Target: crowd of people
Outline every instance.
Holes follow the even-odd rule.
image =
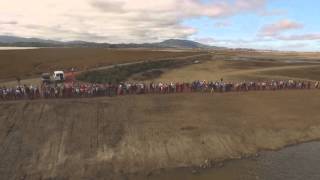
[[[15,87],[0,87],[0,100],[36,99],[41,98],[61,98],[84,97],[109,96],[115,96],[137,94],[167,94],[176,93],[199,92],[218,93],[231,92],[260,91],[273,90],[271,91],[290,89],[320,89],[320,82],[286,80],[274,81],[262,81],[224,82],[222,78],[221,80],[208,82],[204,80],[202,81],[197,80],[190,83],[183,82],[183,83],[175,82],[165,83],[161,82],[157,83],[152,82],[150,83],[133,83],[127,82],[116,84],[109,83],[105,84],[85,83],[76,82],[76,83],[43,84],[39,86],[31,85],[30,86],[24,85],[18,85]]]

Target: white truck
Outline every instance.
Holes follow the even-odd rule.
[[[61,81],[64,81],[65,80],[65,76],[63,71],[54,71],[53,76],[53,80],[55,81],[59,81],[57,82]]]
[[[41,80],[43,84],[59,83],[65,81],[65,75],[63,71],[54,71],[52,75],[52,77],[50,73],[43,73],[41,76]]]

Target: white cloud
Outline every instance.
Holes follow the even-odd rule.
[[[272,37],[277,36],[281,33],[285,31],[297,29],[300,29],[304,27],[304,25],[300,23],[292,21],[293,20],[282,20],[275,23],[266,25],[267,26],[262,27],[262,28],[259,33],[261,36]]]
[[[275,23],[264,26],[260,31],[258,35],[263,38],[266,39],[285,41],[297,41],[295,42],[302,41],[311,41],[320,40],[320,33],[314,33],[298,34],[284,35],[283,33],[290,30],[300,29],[304,28],[304,25],[300,23],[294,21],[288,20],[283,20]],[[296,43],[299,44],[303,44],[301,43]]]
[[[282,36],[278,36],[277,39],[289,41],[307,41],[320,40],[320,33],[312,33],[308,34],[302,34],[298,35]]]
[[[16,21],[0,21],[0,25],[15,25],[19,23]]]
[[[264,16],[277,16],[286,15],[287,13],[287,11],[280,9],[275,9],[271,10],[264,10],[259,13],[259,15]]]
[[[257,13],[265,8],[266,0],[230,0],[219,1],[213,0],[209,2],[205,3],[199,0],[161,0],[157,1],[139,0],[34,0],[23,1],[19,0],[0,0],[1,7],[0,16],[0,34],[6,34],[10,33],[18,36],[48,38],[52,39],[75,40],[81,40],[118,43],[125,42],[145,42],[158,41],[170,38],[186,38],[196,33],[198,31],[192,27],[182,25],[183,21],[190,18],[203,17],[217,18],[236,15],[236,14],[246,12],[253,12]]]
[[[314,49],[314,45],[311,44],[313,43],[307,43],[296,41],[284,41],[280,39],[261,38],[245,39],[222,39],[210,37],[206,37],[208,38],[195,38],[194,40],[202,43],[216,46],[234,48],[246,48],[251,49],[270,50],[274,50],[295,51],[309,51]]]

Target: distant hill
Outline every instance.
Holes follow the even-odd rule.
[[[179,48],[211,48],[211,46],[202,44],[200,43],[188,40],[171,39],[170,39],[156,44],[161,47]]]
[[[221,47],[211,46],[199,43],[194,41],[177,39],[171,39],[156,43],[151,43],[133,44],[135,43],[127,44],[118,44],[100,43],[81,41],[72,41],[66,42],[60,41],[48,40],[36,38],[27,38],[12,36],[0,36],[0,46],[24,47],[92,47],[115,48],[179,48],[193,49],[197,48],[206,49],[221,49]]]
[[[27,38],[12,36],[0,36],[0,43],[9,43],[7,44],[14,43],[51,43],[53,44],[60,43],[59,41],[47,40],[45,40],[37,38]]]

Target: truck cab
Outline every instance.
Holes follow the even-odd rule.
[[[54,71],[53,75],[53,79],[56,81],[64,81],[65,79],[64,72],[62,71]]]

